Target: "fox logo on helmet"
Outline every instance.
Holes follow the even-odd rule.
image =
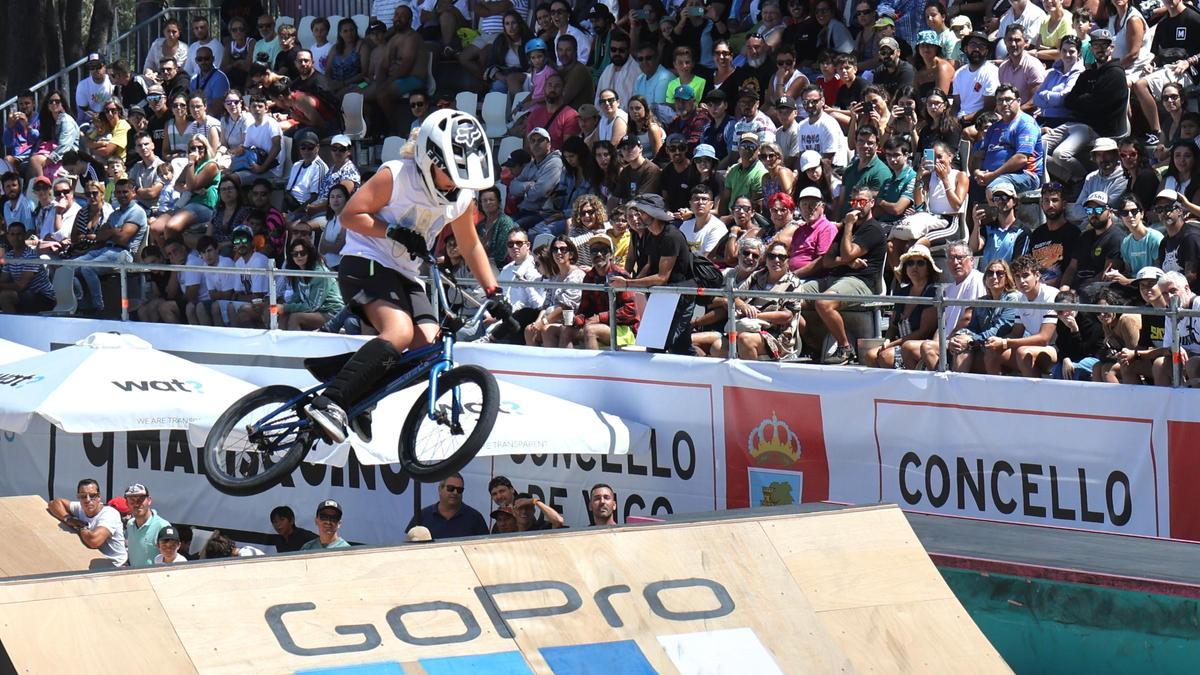
[[[464,120],[460,120],[456,126],[455,132],[453,138],[455,143],[470,146],[475,145],[481,141],[483,133],[479,126],[471,121]]]

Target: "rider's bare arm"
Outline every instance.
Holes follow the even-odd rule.
[[[385,208],[390,200],[393,184],[393,177],[389,168],[382,167],[353,194],[340,217],[340,223],[347,229],[368,236],[380,238],[386,237],[388,226],[386,222],[374,215]]]

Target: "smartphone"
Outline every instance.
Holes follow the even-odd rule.
[[[690,7],[685,9],[689,16],[696,17],[701,17],[704,13],[704,8],[700,7]]]
[[[649,14],[648,10],[641,9],[639,10],[635,10],[632,14],[632,18],[636,20],[644,20],[648,18]]]
[[[924,162],[926,166],[932,167],[935,162],[935,153],[933,148],[928,148],[924,150]]]

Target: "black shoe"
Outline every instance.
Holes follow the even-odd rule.
[[[352,420],[350,424],[351,428],[360,439],[369,443],[372,439],[372,415],[370,411],[365,411]]]
[[[851,348],[848,346],[840,346],[831,354],[825,357],[823,361],[824,365],[844,365],[849,363],[854,360],[854,354]]]
[[[324,396],[320,396],[314,399],[309,405],[305,406],[304,411],[317,427],[323,432],[326,439],[335,444],[345,441],[347,434],[347,417],[341,407]]]

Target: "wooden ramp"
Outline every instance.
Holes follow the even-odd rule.
[[[355,665],[374,664],[373,673],[649,673],[1010,672],[1005,664],[954,598],[897,507],[882,506],[829,512],[571,531],[388,548],[371,548],[0,583],[0,670],[51,672],[337,672]],[[88,644],[126,644],[136,634],[137,649],[124,650],[122,659],[97,659]],[[85,643],[62,642],[63,630],[90,616]]]
[[[101,554],[84,546],[78,536],[63,526],[47,512],[47,502],[40,497],[30,495],[0,498],[0,577],[9,577],[59,573],[92,569],[112,569],[111,563]]]

